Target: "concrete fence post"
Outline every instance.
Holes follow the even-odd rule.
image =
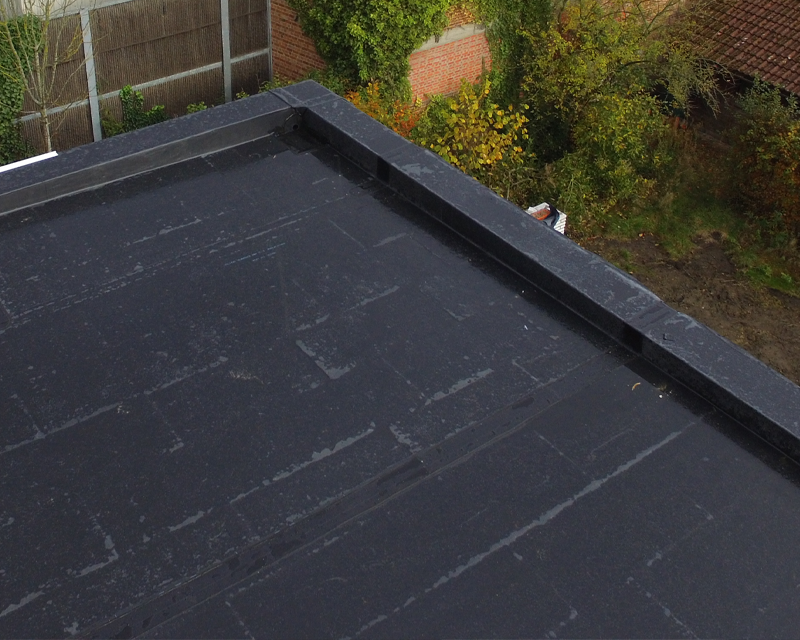
[[[271,0],[266,0],[267,42],[267,47],[268,51],[267,58],[267,77],[270,82],[274,80],[273,65],[273,54],[272,31],[272,5]]]
[[[88,91],[88,101],[90,109],[94,142],[102,139],[102,131],[99,105],[95,62],[93,54],[93,45],[89,10],[83,7],[80,12],[83,40],[83,44]]]
[[[229,0],[220,0],[221,18],[222,52],[222,64],[225,100],[227,103],[233,100],[232,89],[231,49],[230,42],[230,28],[229,5]]]

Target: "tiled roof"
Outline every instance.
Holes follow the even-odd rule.
[[[711,7],[708,25],[701,35],[711,43],[710,57],[736,71],[752,76],[758,76],[773,83],[782,85],[792,93],[800,93],[800,0],[720,0]]]

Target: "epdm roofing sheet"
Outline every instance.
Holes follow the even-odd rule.
[[[303,130],[275,135],[26,209],[0,230],[0,299],[6,316],[0,339],[0,637],[193,637],[795,637],[800,626],[800,495],[796,465],[637,355],[422,213],[392,190]]]

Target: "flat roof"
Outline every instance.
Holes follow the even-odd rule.
[[[533,637],[793,636],[800,625],[800,477],[796,460],[800,389],[706,328],[671,309],[627,275],[544,226],[432,155],[405,142],[315,83],[304,83],[82,148],[0,177],[0,492],[0,637]]]

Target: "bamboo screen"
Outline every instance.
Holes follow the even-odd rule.
[[[98,9],[92,13],[92,27],[99,89],[100,93],[116,91],[129,84],[136,85],[221,61],[220,0],[135,0]]]
[[[231,22],[231,57],[235,58],[253,52],[264,50],[268,44],[268,29],[267,4],[266,0],[231,0],[229,9]],[[243,90],[251,94],[257,92],[259,84],[269,79],[268,75],[269,71],[268,55],[266,53],[232,64],[232,82],[233,92],[237,93]]]

